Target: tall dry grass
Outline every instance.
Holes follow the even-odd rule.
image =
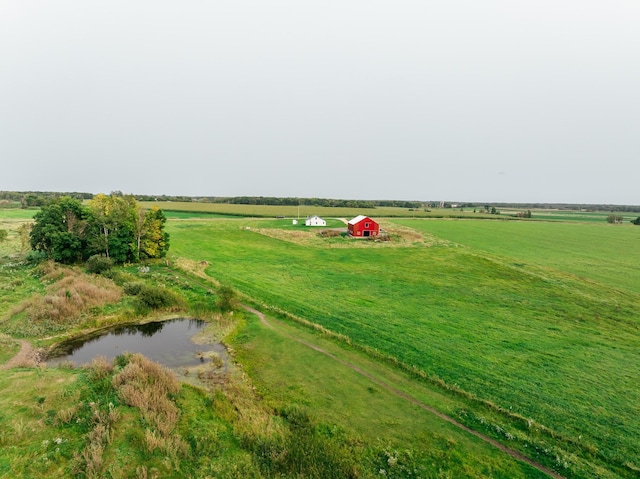
[[[111,443],[113,426],[119,420],[120,414],[111,402],[107,407],[100,407],[100,403],[90,402],[92,428],[87,434],[88,443],[82,451],[75,456],[78,464],[78,470],[83,472],[85,477],[89,479],[104,478],[105,463],[103,457],[105,448]],[[95,380],[106,379],[113,369],[112,365],[103,357],[97,357],[88,368],[90,377]],[[60,415],[60,421],[70,420],[77,412],[78,408],[72,407]]]
[[[99,276],[88,275],[75,268],[65,267],[52,263],[45,263],[40,267],[41,281],[49,283],[45,295],[31,298],[19,309],[26,310],[29,320],[36,323],[47,324],[51,327],[75,322],[81,315],[91,308],[117,302],[122,298],[122,290],[110,280]]]
[[[140,354],[127,355],[128,362],[124,368],[113,377],[112,384],[126,404],[139,409],[145,424],[149,426],[145,431],[145,444],[148,452],[152,453],[157,449],[161,451],[171,459],[176,466],[179,462],[177,457],[184,457],[189,451],[189,447],[175,431],[180,415],[179,410],[170,396],[177,394],[180,390],[180,384],[172,373],[156,363],[151,361]]]

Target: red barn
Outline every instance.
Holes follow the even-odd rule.
[[[350,235],[354,237],[363,237],[378,236],[380,231],[379,224],[374,221],[368,217],[361,215],[359,215],[348,222],[348,230]]]

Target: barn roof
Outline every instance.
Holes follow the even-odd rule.
[[[348,224],[354,225],[368,217],[363,215],[358,215],[358,216],[349,221]]]

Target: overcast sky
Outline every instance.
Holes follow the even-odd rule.
[[[201,196],[286,196],[373,199],[640,204],[640,4],[639,0],[387,0],[230,0],[226,1],[98,0],[0,0],[0,190],[86,191]]]

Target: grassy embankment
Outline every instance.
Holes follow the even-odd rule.
[[[521,265],[516,255],[512,262],[492,253],[435,241],[413,241],[412,247],[330,248],[301,246],[297,237],[291,243],[255,233],[260,221],[233,222],[174,223],[169,230],[175,234],[174,254],[209,260],[211,275],[240,289],[260,302],[297,315],[348,337],[352,343],[397,361],[464,398],[477,398],[462,408],[452,404],[442,409],[476,428],[484,430],[575,477],[633,477],[638,466],[640,428],[634,410],[640,397],[638,372],[627,367],[638,362],[638,338],[637,295],[623,294],[606,284],[583,280],[558,269]],[[607,234],[608,243],[620,242],[616,228],[575,229],[575,235],[593,236],[585,242],[596,261],[594,268],[607,263],[608,254],[600,256],[601,234]],[[562,236],[550,223],[546,235],[559,241]],[[424,244],[440,244],[430,248]]]

